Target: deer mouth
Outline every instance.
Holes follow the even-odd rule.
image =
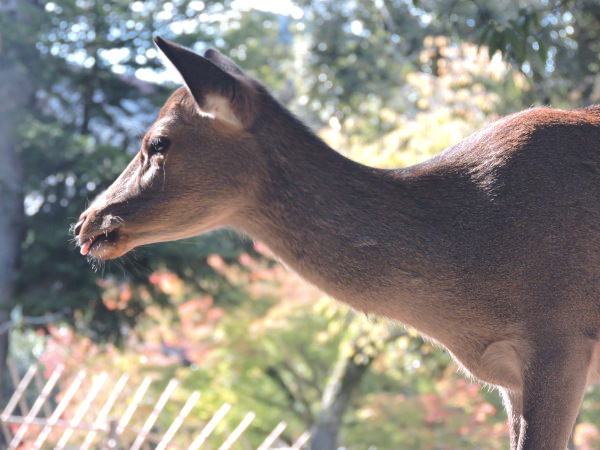
[[[111,230],[106,230],[80,241],[80,253],[83,255],[92,254],[92,255],[105,246],[109,244],[114,244],[118,239],[119,232],[117,227]]]

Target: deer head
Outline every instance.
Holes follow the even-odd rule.
[[[234,62],[211,48],[202,56],[158,37],[154,41],[182,75],[186,85],[175,92],[163,106],[156,121],[143,138],[139,152],[112,185],[95,199],[87,210],[82,213],[74,231],[84,255],[89,254],[104,259],[119,257],[133,248],[144,244],[187,238],[227,224],[241,202],[240,198],[251,190],[256,170],[251,166],[260,164],[259,148],[251,130],[261,111],[261,99],[267,93],[260,84],[246,75]]]

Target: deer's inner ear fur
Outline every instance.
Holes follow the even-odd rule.
[[[210,115],[236,129],[246,129],[251,126],[254,116],[252,109],[254,95],[254,91],[248,79],[240,68],[228,58],[213,49],[207,50],[204,57],[164,39],[156,37],[154,41],[179,72],[201,111]]]

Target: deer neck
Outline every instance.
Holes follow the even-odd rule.
[[[450,275],[443,227],[435,226],[440,206],[431,200],[444,189],[442,181],[428,176],[423,183],[413,170],[385,171],[364,166],[343,157],[298,124],[291,139],[263,148],[268,160],[266,174],[256,197],[240,215],[234,226],[267,245],[287,265],[329,294],[363,311],[384,314],[425,330],[420,325],[430,313],[422,308],[422,299],[439,297],[439,281]],[[430,316],[427,323],[433,323]]]

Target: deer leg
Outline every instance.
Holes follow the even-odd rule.
[[[508,418],[510,437],[510,450],[518,450],[521,426],[522,410],[522,396],[520,392],[516,392],[507,388],[501,388],[500,391],[502,396],[503,402]]]
[[[584,394],[591,353],[591,348],[588,342],[570,342],[566,346],[548,339],[543,349],[538,349],[527,368],[524,379],[521,425],[519,436],[518,450],[565,450],[567,446]]]

